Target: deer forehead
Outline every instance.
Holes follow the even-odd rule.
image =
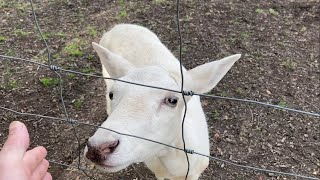
[[[176,93],[154,88],[144,87],[125,83],[121,82],[116,82],[111,89],[111,92],[113,92],[113,99],[111,102],[113,110],[110,116],[111,119],[117,119],[117,121],[126,122],[142,122],[142,120],[148,120],[153,119],[153,116],[158,113],[163,105],[162,103],[166,97],[169,97]],[[119,79],[132,82],[142,84],[170,89],[178,90],[179,86],[176,82],[170,75],[168,72],[160,67],[146,67],[133,70],[126,75]],[[164,113],[167,111],[163,111]]]
[[[170,89],[175,90],[179,90],[179,85],[173,76],[165,70],[163,68],[155,66],[151,66],[149,67],[139,68],[132,71],[120,79],[123,80],[132,82],[145,85],[153,86]],[[131,91],[135,91],[135,90],[148,92],[152,92],[156,89],[152,88],[144,87],[125,83],[119,82],[115,82],[114,86],[112,89],[116,91],[121,91],[125,89],[129,89]]]

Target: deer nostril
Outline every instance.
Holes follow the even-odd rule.
[[[93,147],[89,141],[87,143],[87,147],[88,149],[92,149]]]
[[[115,141],[108,142],[98,146],[92,145],[88,140],[87,145],[87,152],[85,156],[93,162],[98,163],[100,163],[106,160],[111,153],[113,153],[113,152],[119,144],[119,140]]]
[[[111,152],[113,152],[119,144],[119,140],[118,140],[114,142],[110,147]]]
[[[97,163],[101,161],[102,161],[102,157],[100,152],[95,148],[93,147],[89,144],[88,146],[87,144],[88,150],[86,154],[86,157],[92,161],[92,162],[96,162]]]
[[[119,143],[118,139],[117,141],[109,142],[101,145],[99,148],[100,151],[105,154],[111,154],[119,144]]]

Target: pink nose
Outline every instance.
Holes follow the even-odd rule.
[[[95,163],[100,164],[106,160],[110,154],[112,154],[116,148],[119,144],[119,143],[118,139],[117,141],[108,142],[100,145],[98,146],[93,146],[88,140],[87,146],[88,150],[86,154],[86,157],[90,160]]]

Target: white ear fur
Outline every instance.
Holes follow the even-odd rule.
[[[133,65],[125,59],[122,57],[112,52],[100,45],[94,42],[92,42],[92,45],[93,47],[97,53],[103,66],[104,66],[107,71],[112,78],[118,78],[124,76],[129,71],[132,69],[133,69]]]
[[[190,83],[190,87],[192,87],[192,90],[198,93],[204,93],[208,92],[218,84],[218,83],[225,75],[233,65],[241,56],[241,54],[234,54],[236,55],[229,56],[222,59],[201,65],[190,70],[188,72],[192,79],[192,82],[188,82]]]

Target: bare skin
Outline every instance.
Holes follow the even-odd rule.
[[[40,146],[27,151],[30,142],[28,131],[26,127],[22,122],[15,121],[10,124],[9,131],[9,136],[7,140],[2,148],[0,152],[0,180],[52,180],[52,176],[47,171],[49,166],[49,162],[45,158],[47,154],[47,150],[43,147]]]

